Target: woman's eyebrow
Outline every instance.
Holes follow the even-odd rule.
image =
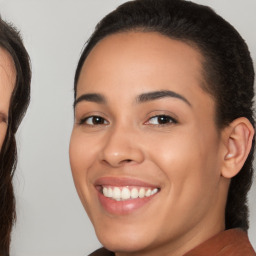
[[[90,93],[88,94],[84,94],[77,98],[74,103],[73,105],[75,109],[75,107],[79,102],[84,101],[93,102],[103,104],[107,103],[106,102],[106,100],[104,96],[100,94],[96,93]]]
[[[168,90],[162,90],[160,91],[155,91],[141,94],[136,98],[136,102],[140,103],[144,103],[145,102],[159,99],[167,97],[170,97],[179,99],[183,101],[191,107],[192,106],[190,102],[183,96],[175,92]]]
[[[191,106],[191,103],[183,96],[175,92],[168,90],[162,90],[160,91],[155,91],[141,94],[136,98],[136,102],[140,103],[144,103],[145,102],[159,99],[167,97],[171,97],[179,99],[183,101],[190,106]],[[74,109],[79,102],[84,101],[93,102],[97,103],[104,104],[107,102],[105,97],[101,94],[95,93],[91,93],[87,94],[84,94],[77,98],[74,103]]]

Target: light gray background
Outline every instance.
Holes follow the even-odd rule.
[[[0,12],[3,18],[14,23],[21,30],[25,44],[31,57],[33,74],[31,103],[26,117],[17,135],[19,158],[19,162],[15,178],[15,188],[17,200],[17,216],[18,220],[13,232],[11,252],[11,256],[81,256],[86,255],[99,246],[92,227],[84,211],[76,194],[72,179],[69,165],[68,154],[69,139],[72,127],[73,78],[77,62],[83,45],[95,26],[97,21],[120,4],[127,1],[115,0],[0,0]],[[195,0],[195,2],[211,6],[221,15],[235,26],[248,43],[254,62],[256,62],[256,14],[256,0]],[[251,225],[249,232],[252,243],[256,248],[256,208],[255,203],[256,183],[250,193]]]

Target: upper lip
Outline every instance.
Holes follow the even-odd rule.
[[[94,184],[96,186],[115,186],[119,187],[126,186],[135,186],[144,187],[155,188],[159,188],[159,186],[155,184],[150,183],[145,181],[142,181],[138,179],[127,177],[101,177],[96,180]]]

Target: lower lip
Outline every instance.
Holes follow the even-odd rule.
[[[105,197],[102,193],[98,192],[98,194],[99,200],[104,209],[109,213],[115,215],[126,215],[131,213],[137,210],[147,204],[156,194],[152,196],[148,197],[134,199],[121,201],[118,201]]]

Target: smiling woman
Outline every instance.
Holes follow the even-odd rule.
[[[18,32],[9,24],[5,23],[0,17],[0,256],[5,256],[9,255],[10,237],[12,226],[15,219],[15,202],[12,183],[13,176],[16,165],[17,158],[15,138],[15,134],[26,110],[29,102],[30,88],[30,77],[31,79],[29,58]]]
[[[83,205],[94,226],[97,236],[105,248],[97,251],[91,255],[148,255],[166,255],[170,256],[191,255],[255,255],[246,235],[248,227],[246,197],[251,184],[254,135],[254,124],[252,108],[254,73],[251,59],[246,44],[234,28],[209,8],[181,0],[138,0],[125,3],[107,16],[99,23],[83,52],[78,65],[75,78],[75,122],[70,143],[70,161],[76,189]]]

